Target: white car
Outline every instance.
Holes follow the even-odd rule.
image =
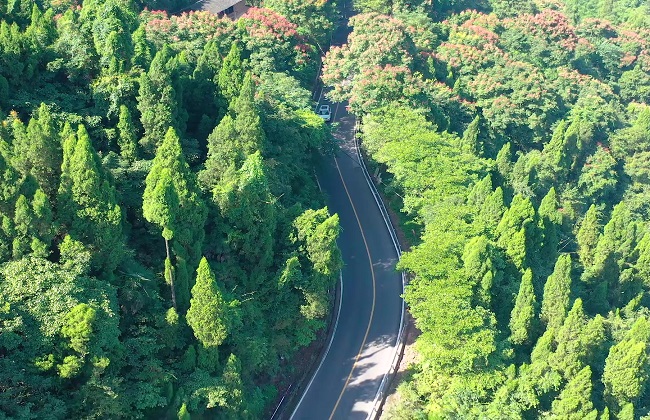
[[[331,109],[329,105],[321,105],[318,110],[317,115],[323,119],[324,121],[329,122],[331,118]]]

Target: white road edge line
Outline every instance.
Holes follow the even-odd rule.
[[[381,198],[378,196],[379,192],[374,184],[371,180],[360,151],[360,145],[356,135],[356,123],[355,125],[354,140],[355,148],[358,160],[365,178],[381,214],[387,228],[395,249],[398,259],[401,257],[401,249],[393,235],[395,231],[393,225],[387,217],[382,208],[387,212],[386,207],[380,203]],[[398,354],[403,333],[405,309],[405,302],[401,297],[402,304],[399,330],[395,345],[391,365],[383,377],[373,401],[372,410],[368,415],[367,419],[371,419],[378,414],[375,410],[386,380],[393,368],[397,369],[397,366],[392,366]],[[405,280],[404,273],[401,274],[402,282],[402,293],[404,293]]]
[[[307,386],[302,396],[291,415],[289,419],[293,419],[293,418],[300,407],[312,384],[319,372],[331,348],[337,329],[342,306],[343,292],[343,282],[342,271],[340,271],[340,278],[339,282],[340,286],[340,296],[334,328],[330,337],[329,343],[319,365],[310,381]]]

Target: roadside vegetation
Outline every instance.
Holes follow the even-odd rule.
[[[362,118],[362,142],[369,155],[384,171],[383,182],[402,199],[402,210],[420,227],[419,243],[401,258],[400,268],[414,275],[404,295],[421,334],[415,345],[420,357],[399,389],[398,402],[384,413],[390,419],[646,419],[650,409],[650,137],[650,10],[645,2],[632,0],[422,1],[355,1],[360,14],[351,18],[352,33],[344,46],[332,48],[325,59],[323,81],[333,87],[332,100],[349,100],[350,109]]]
[[[291,371],[290,358],[314,339],[329,311],[331,293],[341,263],[336,241],[339,231],[338,218],[327,211],[313,176],[313,163],[333,149],[329,129],[313,111],[309,92],[318,68],[319,47],[329,35],[336,17],[332,2],[268,0],[235,22],[203,12],[167,13],[183,9],[189,2],[112,0],[58,1],[17,0],[0,2],[0,382],[0,418],[26,419],[133,418],[184,418],[203,414],[208,418],[259,418],[276,395],[276,381]]]

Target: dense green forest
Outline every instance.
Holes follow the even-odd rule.
[[[1,0],[0,5],[0,389],[0,418],[26,419],[137,418],[187,418],[204,413],[209,418],[259,418],[277,394],[277,382],[290,373],[290,358],[311,342],[324,324],[341,262],[336,244],[339,228],[337,216],[329,214],[312,175],[315,160],[333,150],[329,128],[312,111],[310,89],[318,70],[320,47],[332,29],[337,14],[331,3],[320,1],[267,0],[236,22],[204,12],[178,12],[190,2],[166,0],[43,0]]]
[[[404,296],[421,334],[415,343],[418,359],[399,388],[397,401],[384,415],[393,419],[647,419],[650,408],[650,34],[648,2],[629,0],[568,0],[418,1],[356,0],[359,13],[350,20],[353,29],[345,45],[332,48],[325,59],[323,80],[333,87],[332,99],[349,101],[350,109],[362,118],[362,144],[384,173],[387,194],[400,198],[405,229],[419,238],[399,266],[412,276]]]

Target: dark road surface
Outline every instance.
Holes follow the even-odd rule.
[[[366,419],[370,415],[381,381],[389,370],[395,354],[402,313],[402,276],[394,270],[398,256],[387,227],[358,161],[354,140],[354,117],[347,114],[344,104],[332,104],[333,111],[332,120],[339,123],[335,135],[341,147],[336,157],[323,165],[318,176],[321,187],[327,193],[330,212],[339,214],[342,229],[338,243],[343,257],[342,281],[340,307],[334,307],[336,323],[331,342],[319,367],[291,416],[292,420],[345,419]],[[342,28],[334,36],[333,44],[340,44],[347,36],[347,28]],[[326,104],[321,91],[317,99]]]

